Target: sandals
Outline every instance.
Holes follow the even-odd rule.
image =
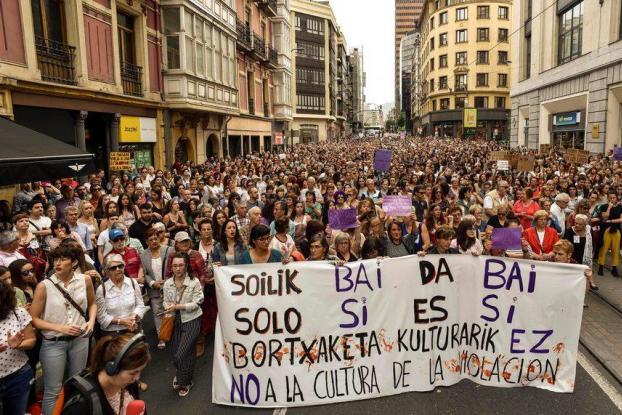
[[[191,384],[184,386],[180,386],[178,393],[179,397],[186,397],[189,393],[191,388],[193,387],[193,383],[189,383]]]

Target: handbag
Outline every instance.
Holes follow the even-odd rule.
[[[167,314],[162,318],[161,323],[159,336],[159,340],[167,342],[171,340],[173,334],[174,326],[174,322],[175,316]],[[184,286],[176,303],[180,302],[186,287]]]

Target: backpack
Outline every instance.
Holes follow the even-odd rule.
[[[54,415],[62,415],[67,410],[77,405],[87,405],[88,409],[87,413],[93,415],[104,415],[101,398],[97,387],[94,382],[93,375],[87,369],[79,374],[72,377],[64,384],[60,394],[54,411]]]

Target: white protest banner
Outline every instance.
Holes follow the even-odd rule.
[[[497,163],[497,170],[502,171],[508,171],[509,169],[509,161],[507,160],[498,160]]]
[[[429,391],[438,386],[450,386],[465,378],[486,386],[510,387],[531,386],[557,392],[572,392],[574,387],[578,343],[585,290],[584,266],[467,255],[428,255],[356,262],[338,266],[325,262],[310,262],[224,267],[216,268],[216,285],[219,310],[213,366],[213,402],[225,405],[257,407],[289,407],[341,402],[379,397],[413,391]]]

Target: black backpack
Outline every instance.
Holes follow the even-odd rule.
[[[96,385],[93,374],[86,370],[72,377],[64,385],[64,402],[60,414],[73,413],[84,409],[85,403],[88,408],[87,413],[93,415],[104,415],[102,404],[102,399],[99,393],[99,389]]]

